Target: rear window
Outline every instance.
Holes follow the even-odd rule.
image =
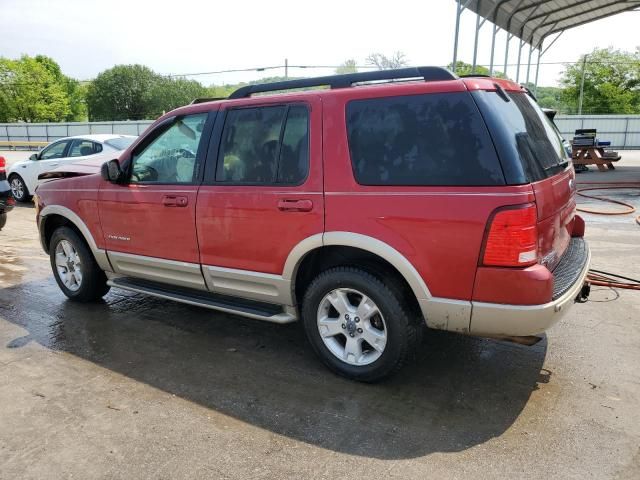
[[[347,125],[349,145],[354,174],[358,183],[365,185],[412,185],[417,186],[440,185],[457,185],[492,186],[505,184],[504,175],[486,127],[471,96],[464,92],[390,97],[351,101],[347,106]]]
[[[507,129],[508,139],[517,150],[525,175],[529,181],[535,181],[550,177],[563,170],[568,159],[560,135],[552,122],[530,96],[523,92],[508,92],[505,98],[494,92],[486,92],[485,98],[501,120],[501,128]],[[507,96],[510,101],[506,101]]]
[[[126,150],[136,139],[136,137],[121,137],[119,138],[115,138],[105,141],[104,143],[113,148],[117,150]]]

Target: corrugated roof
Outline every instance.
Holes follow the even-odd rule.
[[[510,33],[532,45],[537,48],[543,39],[550,34],[575,27],[603,18],[640,7],[640,0],[546,0],[471,0],[467,7]]]

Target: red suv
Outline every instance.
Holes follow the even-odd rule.
[[[574,172],[556,130],[529,94],[514,82],[490,78],[459,78],[443,68],[420,67],[246,86],[221,101],[198,101],[162,116],[119,159],[103,164],[101,174],[85,165],[53,175],[65,178],[46,182],[37,189],[38,223],[43,247],[49,254],[54,275],[65,296],[78,301],[96,300],[115,287],[277,323],[301,320],[312,348],[329,368],[351,378],[371,382],[395,372],[410,358],[422,326],[474,335],[497,337],[525,336],[544,332],[584,293],[590,254],[583,237],[585,223],[575,212]]]

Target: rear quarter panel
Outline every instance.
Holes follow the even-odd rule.
[[[383,89],[376,95],[376,89],[362,90],[350,89],[324,98],[325,219],[327,232],[336,231],[354,232],[381,240],[396,249],[410,261],[422,277],[433,296],[470,301],[487,219],[493,210],[501,206],[533,202],[534,197],[530,186],[472,187],[421,187],[367,186],[359,185],[354,178],[346,133],[345,106],[348,101],[357,98],[370,98],[383,95]],[[427,87],[423,82],[402,89],[401,94],[458,91],[464,90],[464,84],[455,82],[430,82]],[[386,90],[394,87],[379,87]]]
[[[535,195],[538,215],[538,247],[540,259],[540,263],[553,270],[567,247],[571,238],[576,208],[575,196],[576,192],[575,181],[575,173],[573,167],[568,167],[565,171],[551,177],[531,184]]]

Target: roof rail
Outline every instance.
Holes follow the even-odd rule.
[[[246,98],[256,93],[260,93],[284,90],[326,86],[332,88],[342,88],[351,87],[354,83],[421,78],[425,81],[441,81],[457,79],[456,75],[445,68],[430,66],[384,70],[318,77],[243,86],[235,91],[227,98],[231,99]]]
[[[224,100],[227,98],[225,97],[200,97],[195,99],[189,104],[196,104],[208,102],[213,101]]]

